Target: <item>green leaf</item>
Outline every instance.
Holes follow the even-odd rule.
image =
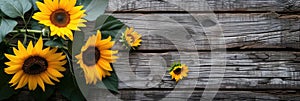
[[[31,21],[30,22],[32,31],[33,30],[42,30],[45,26],[41,24],[38,23],[38,21],[33,20]]]
[[[32,7],[32,3],[31,5],[30,1],[26,0],[1,0],[0,2],[1,6],[2,7],[0,7],[3,12],[3,13],[12,18],[15,18],[19,16],[23,17],[26,12]]]
[[[107,77],[102,80],[102,82],[97,83],[96,86],[100,88],[108,88],[106,89],[110,90],[114,92],[118,92],[118,78],[115,72],[116,71],[110,72],[111,74],[111,76]]]
[[[4,72],[4,67],[6,67],[6,65],[4,64],[7,60],[8,61],[4,56],[4,53],[10,53],[11,49],[12,48],[7,47],[9,46],[7,45],[2,42],[1,44],[0,42],[0,53],[1,57],[3,56],[2,60],[1,58],[0,61],[0,68],[1,66],[0,71],[0,100],[2,101],[2,100],[10,98],[12,95],[17,93],[18,92],[13,89],[15,88],[10,87],[9,83],[7,82],[9,82],[11,77]]]
[[[109,0],[92,0],[86,8],[86,14],[85,19],[87,19],[89,21],[93,21],[97,19],[97,17],[98,17],[103,14],[104,14],[105,11],[107,7],[108,3]]]
[[[9,87],[11,86],[7,83],[5,84],[0,86],[0,95],[1,93],[0,99],[1,101],[9,98],[13,95],[17,93],[18,92],[13,89],[15,88]]]
[[[54,86],[46,84],[45,85],[45,93],[38,85],[37,87],[34,91],[30,91],[30,95],[31,95],[36,99],[34,100],[41,101],[47,101],[52,94],[53,96],[53,94],[55,90]]]
[[[38,1],[42,2],[44,0],[29,0],[33,6],[33,7],[34,10],[38,10],[38,8],[36,4],[36,1]]]
[[[63,96],[72,101],[84,101],[85,99],[80,90],[78,86],[74,77],[71,73],[70,70],[66,70],[68,71],[64,72],[64,76],[65,77],[61,78],[61,82],[58,85],[58,90]]]
[[[84,9],[89,5],[92,0],[77,0],[76,5],[83,5],[84,7]]]
[[[178,62],[174,62],[170,68],[169,67],[169,72],[173,71],[174,68],[178,66],[181,66],[181,62],[179,60]]]
[[[102,33],[103,38],[107,38],[108,36],[112,36],[112,39],[115,40],[115,38],[116,38],[122,34],[125,30],[125,29],[127,26],[122,22],[116,18],[112,16],[107,15],[103,15],[99,17],[98,17],[96,21],[95,28],[96,29],[101,31]]]
[[[8,33],[12,31],[17,24],[17,22],[16,21],[3,18],[0,18],[1,21],[0,26],[0,30],[1,28],[0,33],[0,42],[2,42],[4,38]]]
[[[65,47],[64,46],[63,40],[59,38],[56,39],[47,41],[46,41],[44,45],[47,46],[61,48]]]

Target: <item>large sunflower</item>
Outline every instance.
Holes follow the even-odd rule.
[[[42,89],[44,91],[45,91],[45,87],[44,83],[51,85],[56,85],[49,79],[59,82],[58,78],[60,78],[64,76],[59,72],[67,70],[62,66],[68,61],[65,60],[66,56],[61,54],[64,54],[62,53],[56,53],[57,49],[58,48],[50,49],[50,47],[49,47],[45,49],[41,48],[43,47],[43,42],[41,37],[37,42],[34,48],[31,40],[28,45],[27,50],[19,40],[18,43],[18,51],[16,48],[12,48],[15,55],[5,54],[5,55],[10,61],[5,63],[9,67],[4,69],[7,74],[15,74],[12,78],[9,83],[13,86],[18,85],[14,88],[17,89],[24,87],[27,83],[28,85],[29,90],[35,90],[38,84]]]
[[[188,72],[189,71],[187,66],[185,64],[181,64],[179,63],[174,65],[172,65],[174,66],[170,68],[172,68],[169,73],[171,75],[172,79],[175,79],[176,81],[177,82],[184,77],[186,77]]]
[[[73,40],[73,34],[71,30],[81,30],[77,27],[85,27],[85,24],[82,24],[87,21],[81,18],[85,16],[85,13],[84,15],[85,10],[80,10],[84,7],[82,6],[75,6],[76,2],[76,0],[44,0],[44,3],[42,3],[38,1],[36,3],[41,12],[38,12],[34,14],[33,18],[39,21],[39,23],[43,24],[47,26],[50,26],[51,34],[51,36],[57,35],[65,39],[65,35],[66,36],[70,39]]]
[[[110,63],[115,62],[115,59],[119,58],[116,56],[112,56],[117,53],[119,52],[117,51],[110,50],[110,49],[114,44],[114,42],[111,42],[111,38],[110,35],[107,39],[101,40],[101,32],[99,31],[98,30],[96,35],[92,35],[87,41],[87,42],[81,49],[81,53],[76,56],[76,57],[78,60],[77,64],[80,64],[80,66],[83,70],[85,75],[86,83],[89,84],[96,84],[97,80],[101,80],[100,81],[107,76],[111,76],[110,71],[114,70],[111,68]]]
[[[134,28],[126,28],[125,32],[123,34],[122,39],[126,42],[129,47],[135,47],[139,46],[142,41],[141,38],[142,37],[141,34],[140,34],[135,31],[134,32]]]

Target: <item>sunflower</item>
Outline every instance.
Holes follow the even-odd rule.
[[[81,18],[85,16],[85,10],[80,10],[84,7],[82,6],[75,6],[76,2],[76,0],[44,0],[44,3],[42,3],[38,1],[36,3],[37,7],[39,8],[41,12],[38,12],[34,14],[32,18],[33,18],[39,21],[39,23],[43,24],[46,26],[50,26],[51,33],[51,37],[52,36],[56,35],[65,39],[66,39],[65,36],[66,36],[71,40],[73,40],[73,34],[71,30],[75,30],[79,31],[81,30],[77,27],[85,27],[86,25],[82,23],[86,22],[86,20],[82,19]]]
[[[177,82],[184,77],[187,77],[188,70],[189,71],[187,66],[185,64],[175,63],[171,68],[169,72],[169,74],[173,77],[171,78],[176,80],[176,82]]]
[[[135,47],[139,46],[142,41],[141,39],[141,35],[135,31],[134,32],[134,28],[126,28],[125,32],[123,33],[122,38],[123,42],[127,42],[126,43],[128,47],[132,47],[134,50],[134,46]]]
[[[113,71],[112,66],[111,68],[110,63],[112,63],[119,57],[113,55],[119,52],[117,51],[110,50],[110,49],[114,44],[114,42],[111,42],[111,38],[110,35],[107,39],[101,40],[101,32],[97,30],[97,34],[92,36],[88,38],[87,42],[81,49],[81,53],[75,56],[78,60],[77,64],[80,64],[80,66],[83,70],[85,75],[86,83],[87,84],[96,84],[97,80],[103,81],[101,80],[107,76],[111,76],[110,71]]]
[[[49,47],[45,49],[41,48],[43,47],[43,42],[41,37],[37,42],[34,48],[31,40],[28,45],[27,50],[19,40],[18,43],[18,51],[16,48],[12,48],[15,55],[5,54],[5,56],[11,61],[4,63],[9,66],[8,67],[4,69],[5,73],[10,74],[14,74],[12,78],[9,83],[13,85],[10,86],[16,86],[15,89],[18,89],[24,87],[27,83],[28,85],[29,90],[35,90],[38,84],[42,89],[44,91],[45,91],[45,87],[44,83],[51,85],[56,85],[49,79],[51,79],[57,82],[61,82],[57,79],[63,77],[63,76],[60,72],[67,70],[62,66],[68,61],[65,60],[66,56],[61,54],[64,54],[62,53],[56,53],[57,49],[58,48],[50,49],[50,47]]]

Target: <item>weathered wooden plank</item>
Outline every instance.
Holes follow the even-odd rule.
[[[103,99],[117,101],[125,101],[140,100],[147,101],[170,100],[177,101],[186,100],[191,101],[206,100],[213,99],[213,101],[242,101],[240,100],[247,101],[274,101],[281,100],[287,101],[300,99],[300,96],[298,91],[294,90],[276,90],[254,91],[209,91],[205,92],[202,90],[159,90],[161,91],[155,90],[120,90],[120,94],[116,95],[106,94],[109,96],[99,96],[100,94],[95,93],[93,97],[92,96],[90,100],[97,101]],[[208,95],[215,93],[216,93],[216,95]]]
[[[187,0],[136,0],[110,0],[109,5],[107,11],[160,11],[299,11],[300,1],[298,0]]]
[[[114,16],[120,19],[128,25],[136,28],[136,31],[143,35],[143,41],[141,47],[138,48],[138,50],[210,50],[217,46],[223,46],[228,48],[247,49],[268,49],[266,48],[275,49],[300,49],[300,32],[299,34],[300,26],[300,19],[283,19],[273,14],[258,14],[217,14],[217,19],[220,24],[222,29],[215,29],[223,31],[225,37],[220,36],[212,38],[211,35],[212,32],[208,32],[204,29],[208,29],[217,24],[214,20],[205,14],[195,14],[194,17],[188,14],[149,14],[145,15],[141,14],[114,14]],[[196,19],[200,19],[199,24]],[[221,32],[216,34],[221,34]],[[224,42],[220,42],[223,40]]]
[[[223,58],[217,59],[212,59],[212,54],[209,52],[187,52],[182,51],[182,52],[151,53],[134,53],[120,52],[118,62],[114,63],[113,65],[120,79],[120,89],[141,88],[173,88],[177,86],[180,86],[188,88],[204,88],[208,85],[215,85],[220,83],[220,88],[223,89],[299,89],[300,85],[299,56],[299,52],[290,52],[286,51],[281,52],[269,51],[240,52],[227,52]],[[167,70],[171,63],[181,61],[189,66],[189,76],[177,84],[171,78],[167,71]],[[220,61],[226,61],[226,65],[221,65],[217,63]],[[218,79],[221,82],[211,82]]]

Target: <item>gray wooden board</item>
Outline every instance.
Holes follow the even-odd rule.
[[[300,4],[299,0],[110,0],[109,5],[107,11],[145,11],[143,12],[152,11],[213,11],[265,11],[299,11],[300,9],[299,8]]]
[[[202,0],[170,0],[177,3],[172,4],[166,0],[110,0],[107,12],[118,18],[126,24],[135,28],[142,36],[143,42],[136,52],[124,52],[124,47],[121,47],[121,43],[117,42],[113,49],[121,50],[118,55],[119,59],[113,65],[119,77],[119,87],[120,93],[117,98],[111,96],[104,96],[108,99],[115,100],[119,98],[123,100],[159,100],[169,94],[173,88],[182,88],[182,90],[173,92],[178,96],[169,97],[178,100],[185,98],[185,94],[190,94],[189,88],[196,88],[189,100],[199,100],[205,88],[216,89],[212,87],[220,88],[214,100],[271,100],[296,100],[300,99],[299,93],[300,71],[299,67],[300,59],[300,53],[290,49],[300,49],[300,41],[299,34],[300,24],[299,15],[295,12],[299,12],[300,0],[207,0],[208,6]],[[171,79],[166,69],[173,63],[179,60],[188,65],[190,70],[189,76],[178,83]],[[217,42],[212,38],[208,38],[212,32],[208,32],[204,29],[210,29],[219,24],[225,36],[217,38],[225,41],[225,43]],[[219,59],[212,59],[214,56],[214,47],[224,45],[229,49],[234,49],[222,54]],[[244,51],[244,49],[259,49],[261,50]],[[215,11],[217,16],[210,16],[213,15],[210,11]],[[227,65],[221,64],[217,64],[225,61]],[[93,21],[87,25],[93,25]],[[91,26],[86,29],[92,29]],[[97,94],[94,98],[97,99]],[[135,13],[128,13],[133,11]],[[273,12],[280,12],[278,14]],[[214,29],[219,31],[221,29]],[[181,11],[187,11],[187,13]]]
[[[225,56],[226,60],[216,59],[212,60],[211,56],[215,54],[208,52],[188,52],[182,51],[180,52],[152,53],[142,53],[138,52],[136,53],[122,52],[118,53],[119,59],[113,65],[121,82],[119,84],[119,89],[146,88],[173,88],[177,86],[181,86],[185,88],[205,88],[207,84],[211,85],[218,84],[218,82],[210,82],[213,80],[221,80],[220,88],[223,89],[299,89],[300,80],[299,75],[300,75],[299,68],[299,60],[298,56],[300,55],[298,52],[282,51],[284,52],[266,51],[240,52],[227,52]],[[171,63],[179,61],[189,66],[189,76],[177,84],[171,78],[167,71],[167,70]],[[226,61],[226,65],[219,65],[217,61]],[[190,59],[192,58],[198,58],[196,59]]]
[[[189,14],[128,14],[112,14],[131,27],[133,27],[143,36],[142,39],[143,40],[142,44],[137,50],[211,50],[218,46],[223,46],[227,48],[244,49],[265,49],[269,48],[269,50],[276,49],[300,49],[300,40],[299,36],[300,24],[300,20],[296,19],[280,18],[277,14],[262,13],[240,14],[232,14],[228,13],[222,14],[216,14],[217,23],[212,18],[206,14],[195,14],[192,16]],[[205,30],[210,28],[210,26],[217,26],[218,22],[222,29],[210,29],[211,30],[220,30],[224,32],[216,33],[221,35],[213,38],[209,36],[213,32]],[[199,24],[194,18],[200,19]],[[89,25],[93,26],[94,22],[90,22]],[[91,27],[86,29],[92,29]],[[220,41],[225,41],[224,43]]]
[[[150,101],[167,100],[180,101],[184,100],[193,101],[199,101],[200,99],[204,99],[208,97],[209,96],[203,95],[205,91],[201,90],[163,90],[159,91],[155,90],[120,90],[120,94],[114,95],[107,93],[108,94],[98,93],[91,93],[92,95],[88,97],[89,100],[96,101],[102,100],[104,99],[114,101],[128,101],[137,100]],[[213,96],[213,100],[224,101],[254,101],[252,100],[259,101],[272,101],[285,100],[293,101],[299,99],[300,97],[299,93],[295,90],[275,90],[253,91],[224,91],[220,90],[219,92],[218,90],[215,96]],[[216,92],[209,91],[211,92],[207,92],[208,94],[212,92],[212,93]]]

